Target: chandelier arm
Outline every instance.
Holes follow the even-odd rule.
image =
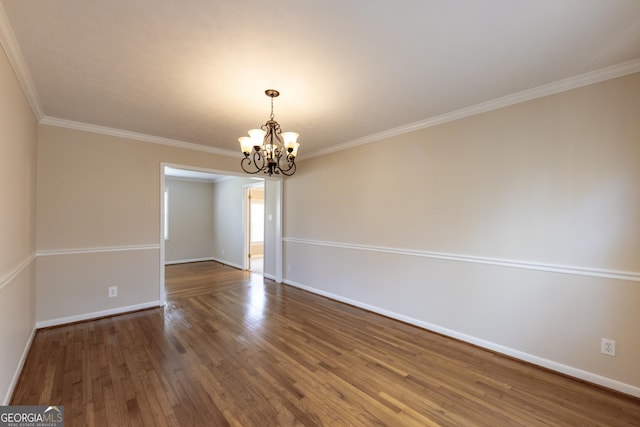
[[[280,164],[280,158],[278,158],[278,163],[277,165],[279,170],[286,176],[290,176],[294,174],[296,170],[295,158],[288,155],[287,154],[286,160],[288,167],[287,169],[283,168]]]
[[[263,170],[265,166],[265,158],[262,154],[261,156],[261,151],[257,150],[253,152],[252,160],[253,158],[254,167],[259,170]]]
[[[290,176],[294,174],[296,170],[296,164],[294,163],[290,163],[289,168],[285,169],[287,170],[280,168],[280,170],[284,176]]]
[[[259,172],[261,170],[259,169],[253,171],[247,168],[252,164],[252,163],[248,156],[246,157],[241,160],[241,167],[244,172],[250,174],[255,174]]]
[[[256,174],[266,169],[265,158],[261,155],[259,151],[254,151],[250,158],[247,154],[241,161],[241,167],[244,172],[251,174]],[[250,166],[253,165],[253,167]]]

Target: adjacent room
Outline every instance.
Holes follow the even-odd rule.
[[[640,2],[635,0],[341,1],[164,1],[0,0],[0,395],[3,414],[27,405],[58,413],[68,426],[101,425],[193,426],[386,425],[391,426],[640,425]]]

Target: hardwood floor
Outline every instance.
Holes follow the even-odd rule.
[[[166,272],[167,307],[38,331],[13,397],[12,405],[64,405],[66,425],[224,426],[321,425],[456,426],[577,425],[621,426],[640,425],[640,400],[592,386],[402,323],[284,285],[278,285],[259,276],[211,262],[167,266]]]

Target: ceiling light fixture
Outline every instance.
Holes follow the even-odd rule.
[[[270,176],[274,174],[293,175],[296,170],[295,158],[300,144],[297,142],[298,134],[294,132],[282,132],[279,123],[274,120],[273,105],[273,99],[279,96],[279,92],[273,89],[269,89],[264,92],[271,100],[271,112],[269,120],[259,129],[252,129],[248,131],[249,137],[245,136],[238,138],[244,157],[241,162],[241,167],[246,173],[253,174],[261,172],[266,173]]]

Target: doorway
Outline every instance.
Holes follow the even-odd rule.
[[[160,225],[159,229],[160,251],[160,300],[166,304],[165,275],[165,265],[166,243],[165,238],[171,235],[173,230],[166,230],[168,212],[166,208],[168,200],[176,200],[166,191],[165,178],[168,169],[178,169],[190,178],[196,177],[201,180],[208,180],[213,175],[219,175],[221,186],[226,187],[230,184],[235,186],[239,179],[243,180],[254,179],[254,183],[262,187],[263,191],[263,219],[262,223],[263,243],[262,271],[261,275],[278,283],[282,283],[283,278],[282,217],[282,201],[283,187],[282,178],[263,177],[256,183],[256,179],[243,174],[197,167],[186,165],[161,162],[160,166]],[[240,269],[248,270],[250,267],[247,262],[248,258],[243,256],[243,242],[251,239],[246,237],[248,233],[243,229],[246,215],[242,211],[247,209],[246,204],[243,200],[243,184],[240,182],[237,195],[239,205],[237,214],[226,212],[227,219],[238,225],[214,227],[218,233],[226,235],[220,237],[224,242],[225,247],[214,251],[213,256],[209,259]],[[226,209],[227,203],[216,203]],[[225,233],[229,232],[233,234],[228,238]]]
[[[264,231],[265,225],[265,197],[264,182],[259,182],[245,187],[246,206],[245,217],[245,256],[247,269],[254,273],[264,275],[264,245],[265,235]]]

